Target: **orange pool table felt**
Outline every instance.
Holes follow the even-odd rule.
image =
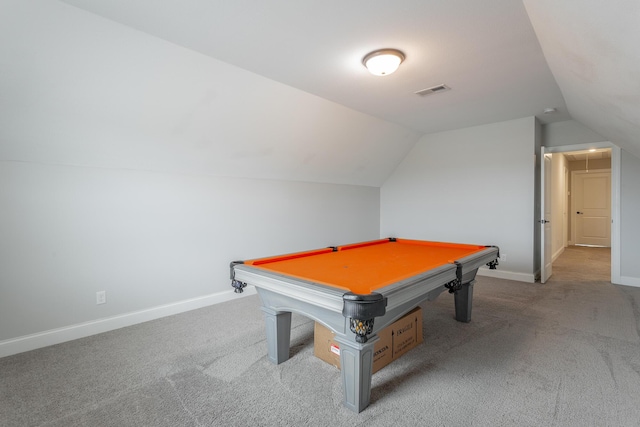
[[[450,264],[457,260],[486,249],[485,246],[401,239],[382,239],[373,241],[271,257],[249,260],[243,263],[262,269],[342,289],[357,294],[368,294],[380,288],[445,264]]]

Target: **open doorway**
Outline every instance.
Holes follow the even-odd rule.
[[[577,152],[559,153],[552,154],[552,163],[555,168],[559,168],[560,180],[559,185],[552,185],[552,199],[561,201],[562,219],[558,233],[562,233],[564,246],[611,247],[611,149],[592,149]],[[554,176],[552,180],[557,181]]]
[[[612,162],[612,147],[584,148],[574,151],[560,151],[546,154],[546,166],[551,169],[546,175],[546,188],[549,193],[546,199],[547,207],[545,219],[549,220],[547,227],[547,235],[550,241],[545,243],[550,247],[549,271],[555,270],[560,273],[568,269],[578,271],[597,266],[597,275],[600,280],[613,281],[612,256],[612,211],[616,211],[612,199],[612,170],[617,167]]]
[[[552,165],[560,169],[552,172],[553,180],[560,182],[552,184],[552,200],[560,201],[561,205],[557,212],[561,217],[561,221],[555,221],[553,234],[562,235],[563,248],[554,248],[553,270],[559,279],[571,277],[582,282],[609,282],[611,278],[611,148],[602,148],[552,154]]]

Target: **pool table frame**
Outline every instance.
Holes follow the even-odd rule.
[[[289,359],[291,322],[291,313],[296,312],[319,322],[335,333],[335,339],[340,345],[341,374],[344,391],[344,405],[355,412],[360,412],[368,406],[370,399],[374,345],[378,338],[376,333],[392,323],[423,302],[436,299],[445,289],[454,294],[456,320],[468,323],[471,319],[473,288],[478,268],[486,264],[495,269],[499,255],[497,247],[491,246],[479,252],[376,290],[372,296],[364,296],[364,301],[358,301],[359,297],[343,290],[279,273],[268,271],[237,261],[231,262],[231,276],[236,292],[242,292],[242,288],[248,284],[255,286],[260,297],[265,318],[268,359],[276,365]],[[366,334],[353,330],[353,320],[367,322]],[[353,319],[352,315],[364,312],[367,319]],[[371,297],[372,301],[366,301],[367,297]]]

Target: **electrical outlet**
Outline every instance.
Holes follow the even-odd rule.
[[[499,261],[502,262],[506,262],[507,260],[507,255],[503,253],[501,253],[500,256]]]
[[[106,303],[106,291],[100,291],[96,292],[96,303],[97,305]]]

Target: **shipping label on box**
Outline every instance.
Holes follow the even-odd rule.
[[[379,340],[374,344],[373,372],[376,372],[419,344],[423,342],[422,327],[422,308],[417,307],[395,322],[377,333]],[[335,334],[316,321],[314,331],[314,352],[315,356],[335,366],[340,369],[340,353],[339,344],[334,340]]]

